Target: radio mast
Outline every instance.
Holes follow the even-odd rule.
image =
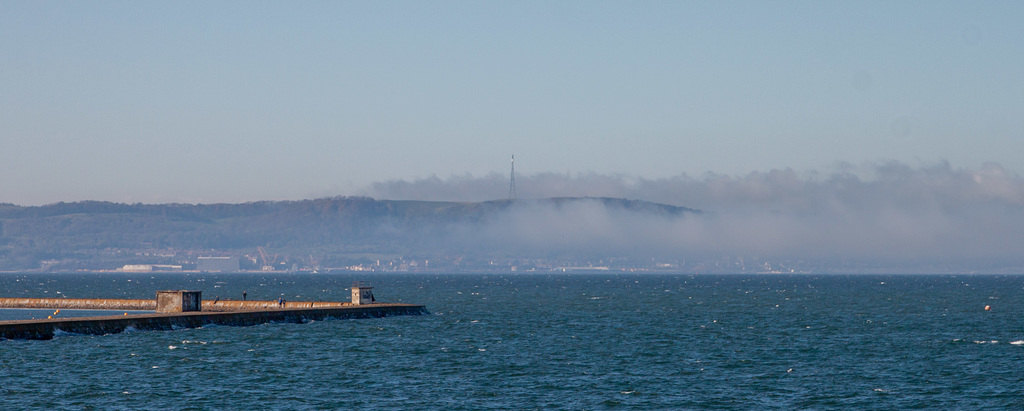
[[[514,159],[514,153],[511,159],[511,171],[510,175],[509,196],[509,200],[515,200],[516,198],[515,178]]]

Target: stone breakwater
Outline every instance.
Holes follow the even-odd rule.
[[[156,309],[156,300],[140,299],[81,299],[59,298],[0,298],[0,308],[46,309],[74,309],[97,310],[125,310],[152,311]]]
[[[341,303],[334,307],[325,306],[309,308],[299,308],[300,302],[288,303],[289,307],[278,309],[274,301],[274,308],[212,312],[205,311],[176,313],[166,313],[56,319],[8,321],[0,321],[0,339],[35,339],[40,340],[51,339],[59,333],[100,335],[118,333],[131,329],[138,330],[168,330],[201,327],[207,325],[248,326],[273,322],[299,323],[330,318],[371,318],[400,315],[419,315],[428,313],[424,306],[409,304],[386,304],[352,305]],[[19,306],[18,308],[61,308],[59,307],[31,307]],[[207,304],[212,302],[203,302],[204,311]],[[255,301],[243,303],[261,303]]]
[[[66,309],[99,310],[148,311],[154,311],[157,307],[157,301],[144,299],[82,299],[60,298],[0,298],[0,308],[41,309]],[[230,300],[202,301],[202,311],[215,312],[287,308],[338,308],[352,305],[347,302],[330,302],[286,301],[282,307],[277,301],[268,301],[252,300],[248,301]]]

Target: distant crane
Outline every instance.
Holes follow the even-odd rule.
[[[279,254],[275,254],[273,258],[271,259],[266,251],[262,246],[257,246],[263,264],[262,269],[264,271],[275,271],[274,265]]]

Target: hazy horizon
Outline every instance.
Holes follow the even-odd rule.
[[[692,208],[716,208],[725,204],[719,201],[727,197],[736,203],[726,208],[732,209],[741,204],[745,208],[759,207],[800,192],[811,186],[823,186],[840,181],[855,181],[860,184],[878,184],[898,178],[905,184],[919,184],[919,187],[904,187],[913,192],[934,197],[930,190],[949,189],[932,181],[937,174],[966,183],[970,180],[977,185],[976,194],[997,194],[1005,198],[1024,199],[1024,179],[996,162],[987,162],[975,168],[954,167],[948,160],[915,166],[897,161],[879,161],[855,165],[841,162],[824,169],[798,170],[792,168],[757,170],[741,175],[730,175],[709,171],[693,176],[683,173],[662,178],[649,178],[618,173],[604,174],[593,172],[543,172],[531,174],[516,172],[517,199],[526,200],[565,197],[606,197],[631,199]],[[418,178],[379,181],[347,191],[329,191],[291,197],[256,197],[231,201],[141,201],[99,197],[63,198],[48,202],[21,203],[12,201],[0,202],[25,207],[88,201],[95,201],[128,204],[236,204],[266,201],[297,201],[337,197],[370,197],[378,200],[460,202],[478,202],[509,199],[510,173],[507,169],[504,173],[492,172],[484,175],[454,174],[443,178],[435,175]],[[790,198],[790,205],[806,200]],[[852,195],[847,200],[860,201]],[[988,187],[998,183],[1001,187]]]
[[[857,264],[878,267],[945,267],[968,271],[998,267],[1024,267],[1024,259],[1019,252],[1024,243],[1024,179],[993,162],[974,169],[955,168],[945,161],[917,168],[896,161],[865,166],[840,165],[828,171],[800,172],[787,169],[732,176],[710,173],[696,177],[682,175],[660,179],[645,179],[618,175],[546,173],[516,176],[518,198],[526,200],[556,197],[612,197],[640,200],[698,209],[704,213],[678,216],[642,213],[589,201],[560,204],[527,201],[474,222],[454,220],[440,226],[402,229],[380,227],[410,241],[428,241],[426,250],[447,249],[483,255],[498,249],[525,256],[552,254],[644,258],[753,258],[775,261],[802,261],[828,265]],[[377,199],[474,202],[508,198],[508,176],[495,173],[479,177],[465,175],[442,179],[434,177],[409,181],[399,180],[377,183],[360,193]]]

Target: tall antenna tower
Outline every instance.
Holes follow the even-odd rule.
[[[514,154],[512,155],[511,164],[510,184],[509,189],[509,200],[515,200],[516,198],[515,178],[514,159]]]

